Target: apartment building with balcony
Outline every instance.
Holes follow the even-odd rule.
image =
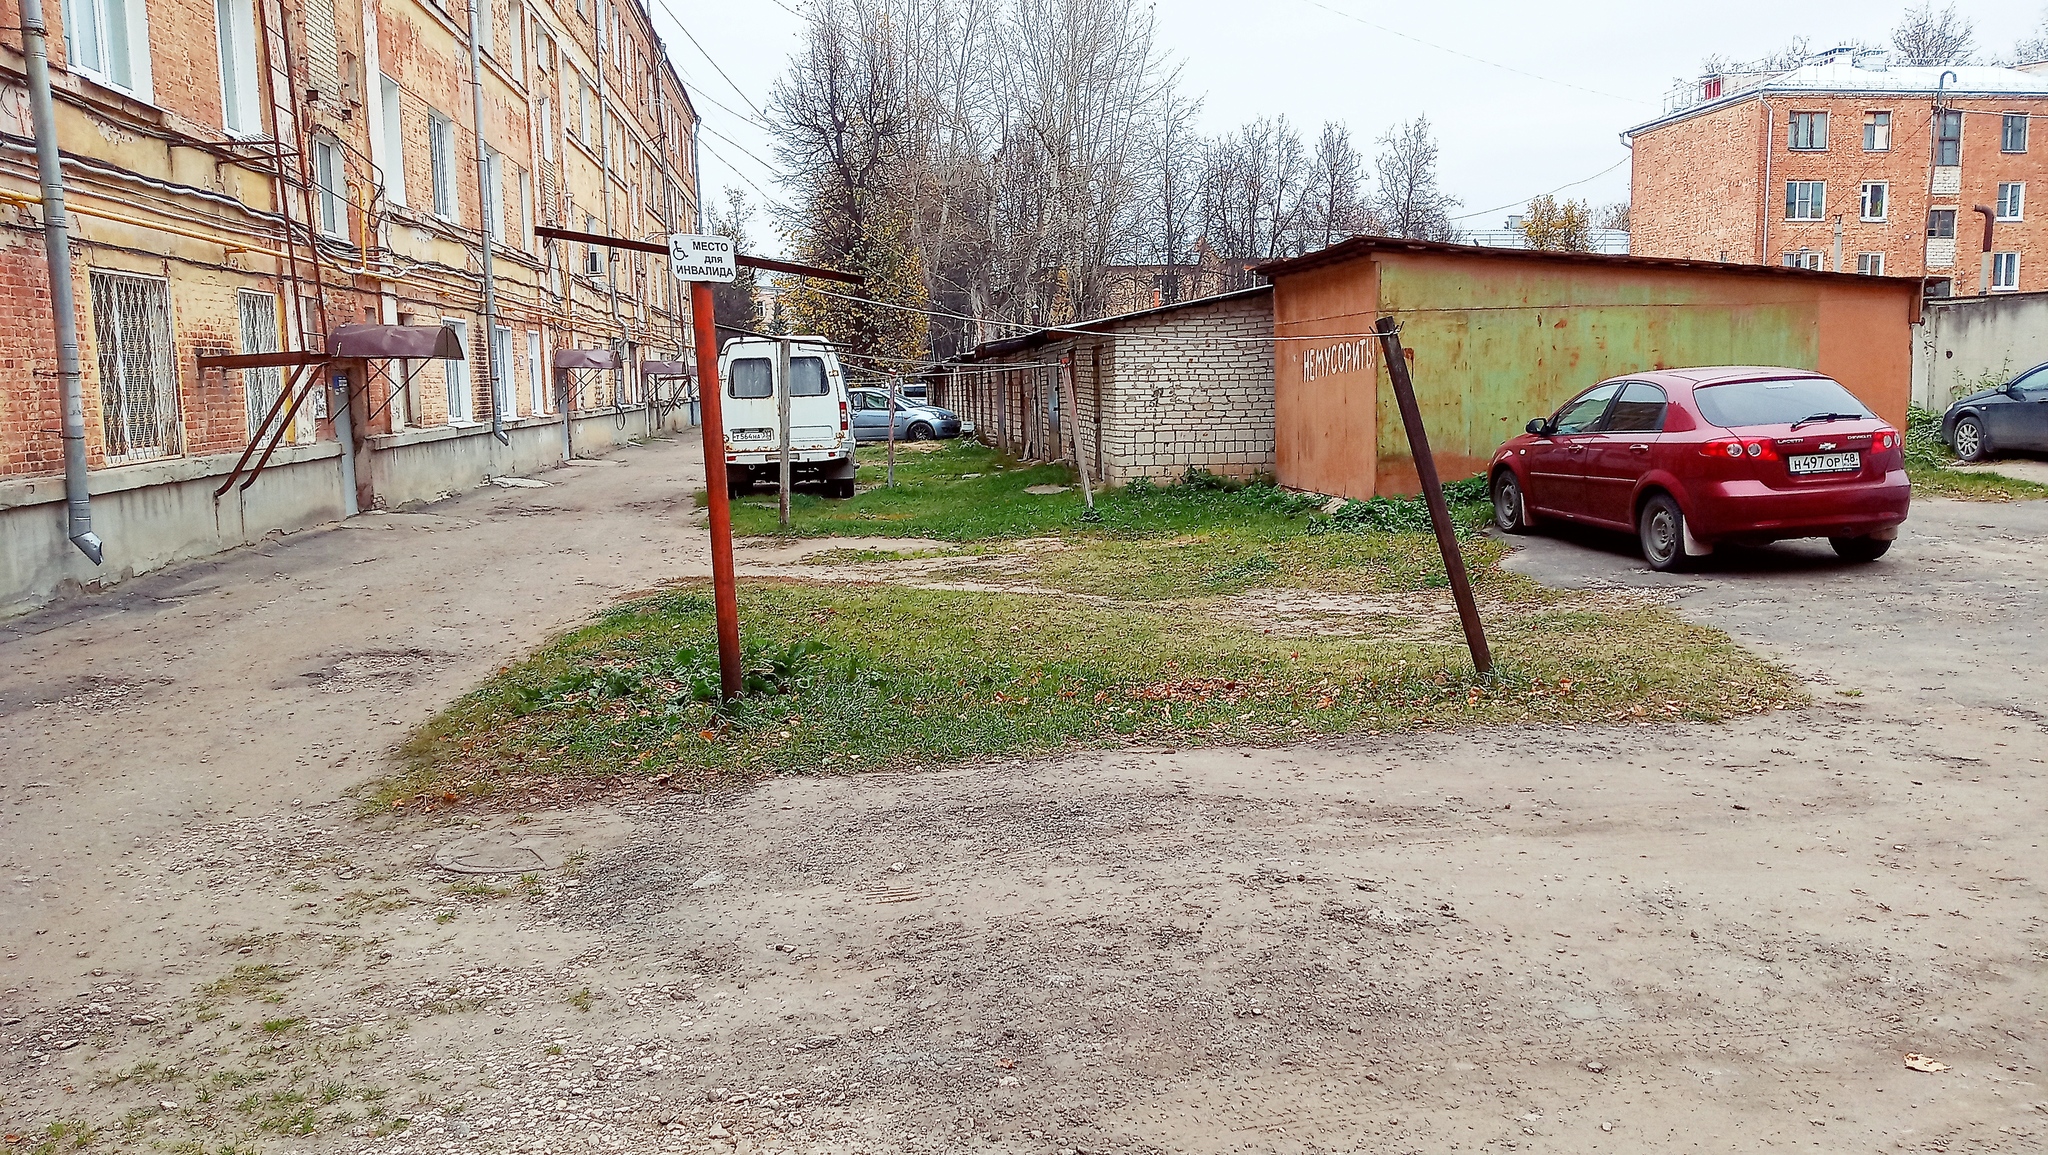
[[[669,418],[643,403],[642,361],[684,359],[691,342],[687,303],[656,258],[535,238],[537,224],[643,238],[692,229],[697,217],[696,112],[638,0],[353,0],[45,0],[55,112],[72,243],[94,522],[107,551],[97,568],[65,542],[63,456],[50,292],[18,0],[1,0],[0,125],[0,613],[28,608],[70,587],[90,586],[366,509],[425,499],[651,431]],[[460,357],[323,359],[337,330],[360,324],[453,330]],[[297,352],[301,363],[221,369],[208,357]],[[484,322],[484,255],[488,244],[498,324]],[[351,452],[345,462],[334,419],[344,405]],[[617,367],[556,371],[563,350],[581,364]],[[481,67],[469,68],[474,33]]]
[[[1979,289],[1985,206],[1993,217],[1989,290],[2048,289],[2048,229],[2039,198],[2048,194],[2048,76],[2043,67],[1890,67],[1881,53],[1839,48],[1788,71],[1711,75],[1673,94],[1663,115],[1623,134],[1632,152],[1631,253],[1638,255],[1774,264],[1925,279],[1929,295],[1976,293]]]

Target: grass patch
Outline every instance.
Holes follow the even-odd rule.
[[[928,575],[925,586],[755,579],[740,586],[750,693],[736,704],[717,703],[712,599],[699,583],[622,604],[496,675],[416,733],[403,750],[408,770],[374,789],[369,806],[435,805],[517,791],[541,779],[653,777],[689,789],[777,774],[837,772],[1143,743],[1275,745],[1328,734],[1496,723],[1712,719],[1804,701],[1786,673],[1744,652],[1725,636],[1640,601],[1548,590],[1499,566],[1508,547],[1472,533],[1489,515],[1481,478],[1448,486],[1497,660],[1492,674],[1475,676],[1451,612],[1445,573],[1419,499],[1342,502],[1194,475],[1175,485],[1133,484],[1100,496],[1101,520],[1084,522],[1078,494],[1025,495],[1026,486],[1067,480],[1059,467],[1018,468],[980,445],[958,444],[898,461],[899,487],[836,502],[800,500],[795,532],[911,535],[975,543],[974,555]],[[740,533],[773,529],[773,503],[739,503],[734,519]],[[928,588],[966,581],[995,589]]]
[[[1904,446],[1907,469],[1916,494],[1971,501],[2007,502],[2048,498],[2048,486],[1995,473],[1954,470],[1959,460],[1940,439],[1941,414],[1913,406],[1910,411]]]
[[[282,1001],[282,995],[275,989],[299,976],[275,964],[240,964],[229,975],[198,988],[198,993],[205,998],[256,997],[271,1002]]]

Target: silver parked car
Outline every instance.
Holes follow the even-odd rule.
[[[899,395],[896,402],[895,435],[897,440],[915,441],[955,437],[973,433],[973,426],[948,409],[916,402]],[[881,389],[858,388],[849,390],[853,432],[858,443],[885,441],[890,437],[890,406],[887,392]]]

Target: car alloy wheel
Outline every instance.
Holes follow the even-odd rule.
[[[1669,572],[1683,568],[1687,560],[1684,545],[1685,532],[1683,514],[1673,499],[1663,494],[1656,494],[1644,504],[1638,518],[1639,538],[1643,555],[1651,568],[1659,572]]]
[[[1525,516],[1523,496],[1516,476],[1510,470],[1503,470],[1495,475],[1493,490],[1493,506],[1495,523],[1502,531],[1513,534],[1527,533],[1528,529]]]
[[[908,431],[909,440],[916,441],[924,441],[933,439],[935,433],[931,425],[922,422],[912,424]]]
[[[1952,435],[1955,452],[1960,459],[1967,462],[1974,462],[1982,459],[1986,454],[1988,448],[1981,424],[1974,416],[1966,416],[1959,419],[1954,426]]]

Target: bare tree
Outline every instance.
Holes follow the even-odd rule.
[[[731,283],[714,283],[711,289],[716,316],[721,323],[759,331],[763,324],[756,292],[756,272],[751,268],[739,268]],[[748,228],[754,211],[742,189],[729,186],[725,190],[725,206],[722,211],[715,200],[706,201],[706,223],[711,233],[730,238],[739,252],[752,251]]]
[[[1620,201],[1607,204],[1593,210],[1593,227],[1600,229],[1628,232],[1630,228],[1630,201]]]
[[[1893,63],[1911,66],[1939,66],[1969,63],[1974,53],[1974,27],[1971,21],[1959,15],[1953,2],[1936,12],[1931,0],[1924,0],[1919,6],[1908,9],[1892,33]]]
[[[2012,63],[2019,64],[2033,63],[2048,60],[2048,8],[2044,8],[2034,31],[2017,42]]]
[[[1418,116],[1411,124],[1393,126],[1379,139],[1380,150],[1375,160],[1379,182],[1372,201],[1377,224],[1389,235],[1426,240],[1451,240],[1456,234],[1449,213],[1463,202],[1439,190],[1437,173],[1438,147],[1425,116]]]
[[[1317,139],[1299,218],[1301,249],[1306,252],[1325,248],[1358,233],[1372,231],[1371,213],[1365,198],[1365,161],[1352,142],[1348,128],[1340,122],[1326,122]]]

